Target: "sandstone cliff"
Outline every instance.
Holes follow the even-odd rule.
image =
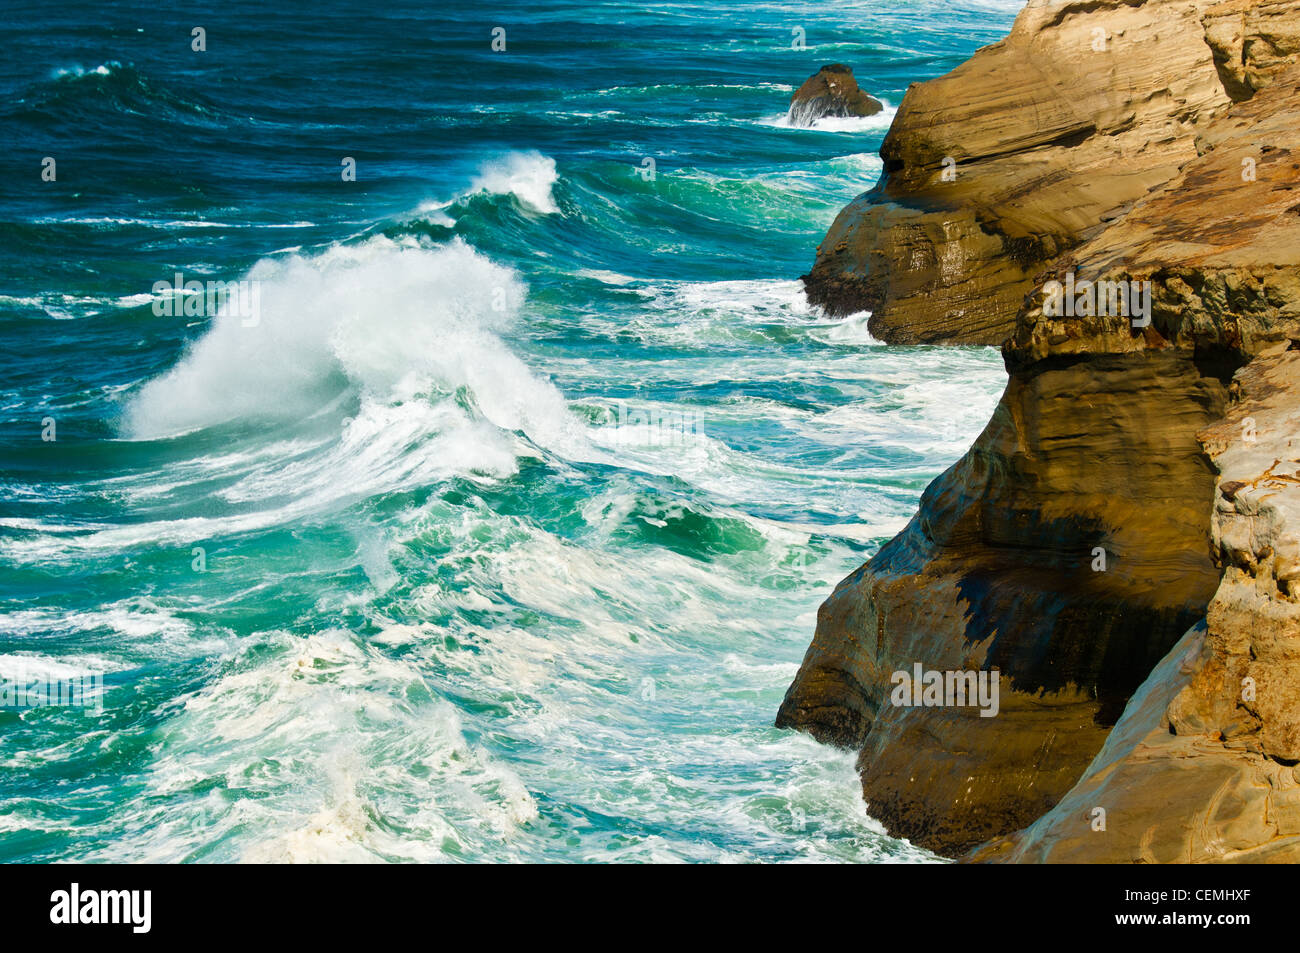
[[[1294,748],[1263,739],[1295,736],[1288,681],[1300,645],[1287,555],[1279,577],[1265,550],[1291,552],[1297,525],[1280,515],[1246,527],[1222,519],[1226,506],[1256,506],[1248,465],[1217,441],[1255,409],[1283,434],[1268,493],[1296,473],[1284,423],[1261,400],[1297,407],[1286,342],[1300,337],[1300,75],[1291,64],[1300,3],[1107,2],[1031,4],[1007,41],[983,51],[952,75],[910,91],[884,149],[889,179],[845,210],[831,231],[847,244],[823,245],[809,290],[816,297],[818,267],[876,311],[872,330],[893,340],[1002,341],[1010,379],[992,420],[966,456],[928,488],[912,524],[837,588],[822,608],[814,640],[777,721],[860,751],[859,768],[870,811],[892,832],[951,856],[1033,824],[1028,832],[979,851],[977,859],[1087,859],[1263,856],[1289,842],[1291,821],[1267,819],[1273,805],[1288,805]],[[1002,675],[1001,712],[987,719],[971,707],[899,708],[890,703],[891,674],[919,662],[931,670],[996,668]],[[1052,96],[1014,80],[1048,51],[1101,25],[1109,37],[1166,52],[1131,76],[1123,56],[1099,72],[1051,77]],[[1043,283],[1070,273],[1081,281],[1150,283],[1149,321],[1122,314],[1053,315],[1044,309]],[[1272,709],[1238,708],[1229,690],[1247,658],[1266,657]],[[1160,773],[1150,765],[1161,758],[1191,780],[1160,826]],[[935,158],[958,144],[979,144],[940,201]],[[1082,810],[1108,809],[1108,840],[1079,840]],[[1200,853],[1186,827],[1208,819],[1227,849]],[[1160,731],[1187,746],[1224,749],[1217,759],[1188,758],[1188,748],[1147,750]],[[1233,566],[1250,564],[1254,603],[1232,593]],[[1208,654],[1199,666],[1182,661],[1198,638]]]
[[[845,208],[825,236],[805,283],[810,300],[836,315],[870,309],[872,335],[893,343],[948,342],[998,345],[1013,328],[1016,313],[1039,271],[1119,217],[1136,201],[1172,178],[1194,155],[1197,127],[1267,83],[1270,74],[1298,48],[1293,0],[1218,3],[1207,0],[1031,0],[1006,40],[984,49],[947,76],[910,88],[881,150],[885,171],[877,186]]]
[[[1213,519],[1214,542],[1225,572],[1205,619],[1184,636],[1141,687],[1085,775],[1052,810],[1025,831],[977,850],[971,859],[1028,862],[1300,862],[1300,546],[1300,352],[1281,345],[1248,365],[1238,376],[1241,400],[1226,418],[1201,435],[1221,474]]]

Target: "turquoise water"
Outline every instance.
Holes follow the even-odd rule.
[[[859,800],[851,756],[770,726],[831,587],[906,523],[925,484],[959,456],[987,419],[1005,380],[999,355],[988,349],[885,348],[869,339],[864,316],[831,323],[807,308],[797,280],[838,208],[876,180],[879,143],[907,84],[945,72],[1006,31],[1019,3],[579,4],[534,1],[454,7],[232,4],[182,11],[73,4],[19,8],[5,30],[0,79],[7,174],[0,178],[0,674],[104,672],[103,710],[57,706],[0,710],[0,860],[918,861],[929,855],[887,836]],[[882,116],[793,130],[782,119],[792,88],[826,62],[844,61],[889,108]],[[253,282],[258,313],[156,314],[176,271],[187,279]],[[192,26],[205,27],[207,51],[190,50]],[[57,159],[56,181],[40,179],[43,157]]]

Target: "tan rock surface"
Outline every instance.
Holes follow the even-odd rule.
[[[871,309],[871,333],[891,343],[969,343],[999,345],[1013,329],[1016,314],[1040,271],[1116,219],[1196,155],[1195,136],[1236,99],[1246,98],[1292,56],[1297,0],[1252,4],[1183,0],[1056,2],[1029,2],[1007,39],[984,49],[948,75],[910,88],[881,150],[885,171],[879,184],[845,208],[828,231],[805,282],[810,300],[836,315]]]
[[[1237,376],[1241,398],[1224,420],[1201,434],[1207,450],[1221,469],[1213,519],[1214,542],[1225,572],[1204,621],[1187,633],[1145,682],[1079,783],[1048,813],[1021,833],[995,841],[972,854],[971,860],[1017,862],[1300,862],[1300,591],[1300,352],[1280,346],[1253,361]],[[1104,826],[1098,827],[1098,809],[1104,810]]]

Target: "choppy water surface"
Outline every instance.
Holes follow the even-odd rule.
[[[835,212],[879,175],[878,145],[907,84],[944,72],[1005,33],[1019,3],[585,4],[536,1],[446,7],[237,3],[179,12],[151,6],[32,5],[16,10],[0,54],[0,125],[11,148],[0,184],[0,673],[106,672],[103,711],[61,707],[0,711],[0,860],[852,860],[925,860],[927,855],[884,834],[859,801],[851,757],[770,725],[830,588],[905,524],[924,485],[957,457],[985,422],[1005,379],[993,350],[883,348],[868,337],[864,316],[832,323],[807,309],[797,280]],[[843,60],[890,108],[880,117],[791,130],[782,119],[791,90],[821,64]],[[188,279],[255,282],[258,314],[155,315],[155,282]],[[57,158],[57,181],[40,181],[42,157]],[[189,49],[194,25],[207,30],[207,52]],[[342,157],[356,159],[357,181],[342,181]],[[506,29],[506,51],[490,50],[494,26]]]

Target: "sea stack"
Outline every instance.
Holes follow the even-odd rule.
[[[865,117],[875,115],[883,109],[883,104],[860,90],[851,68],[843,64],[830,64],[822,67],[796,90],[791,97],[788,115],[791,125],[810,126],[818,119],[825,117]]]
[[[1000,344],[1010,379],[992,419],[964,457],[929,486],[910,525],[839,586],[821,608],[813,641],[776,720],[856,751],[868,811],[891,832],[948,856],[1001,861],[1300,861],[1300,503],[1300,130],[1300,48],[1300,0],[1247,3],[1169,0],[1030,1],[1007,39],[984,49],[950,75],[910,88],[884,145],[881,184],[843,209],[821,246],[807,284],[810,299],[837,313],[872,309],[871,333],[893,343]],[[996,718],[969,707],[891,705],[891,676],[919,665],[932,671],[997,671],[1002,689]],[[1065,285],[1077,294],[1065,308],[1051,290]]]

